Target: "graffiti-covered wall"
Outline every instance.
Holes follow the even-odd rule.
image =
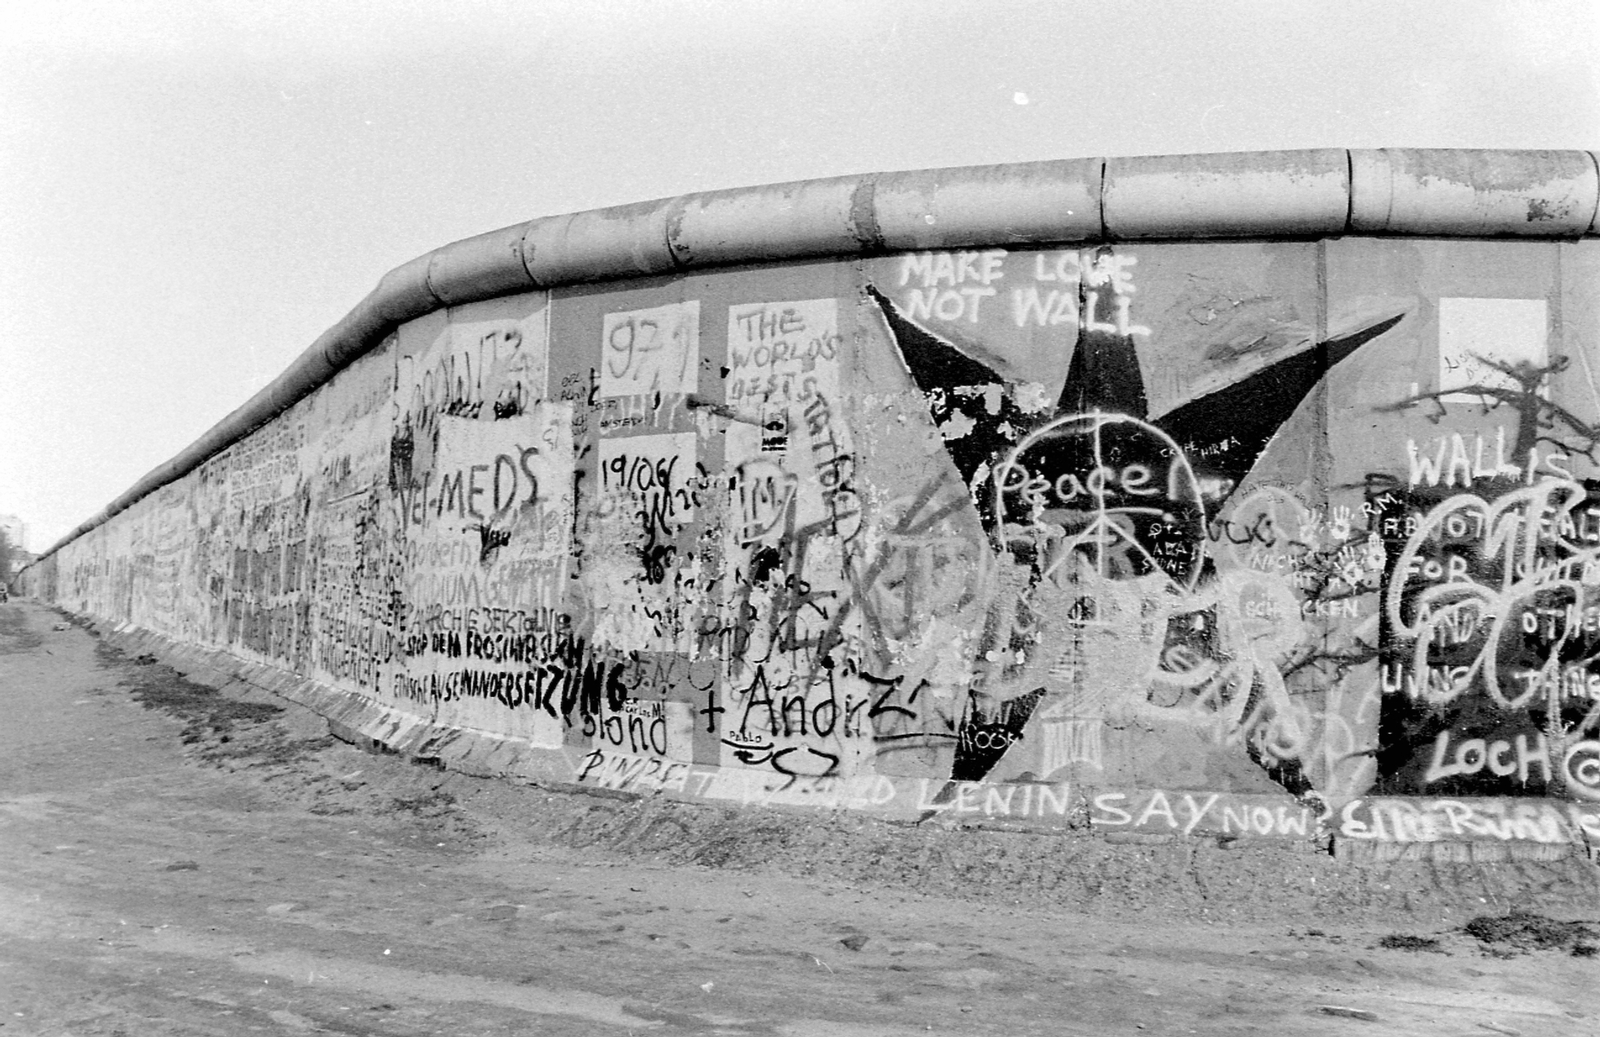
[[[536,776],[693,798],[846,807],[1144,831],[1287,837],[1576,841],[1600,829],[1600,242],[1348,238],[978,248],[679,272],[453,305],[415,319],[275,420],[71,543],[32,571],[36,591],[68,607],[304,676],[360,704],[373,724],[469,735]]]

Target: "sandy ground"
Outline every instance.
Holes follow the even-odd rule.
[[[333,741],[319,719],[285,703],[191,684],[158,660],[128,656],[43,607],[0,604],[0,1035],[481,1035],[1342,1034],[1600,1034],[1600,959],[1577,927],[1546,949],[1476,939],[1460,928],[1469,918],[1521,909],[1562,921],[1600,919],[1599,869],[1581,857],[1557,863],[1352,865],[1309,847],[1117,844],[1097,837],[889,825],[852,816],[743,811],[589,796],[449,774]],[[1388,949],[1395,936],[1438,941],[1435,950]]]

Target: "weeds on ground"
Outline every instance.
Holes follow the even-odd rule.
[[[24,614],[20,608],[0,606],[0,654],[11,654],[29,650],[36,647],[42,643],[42,639],[30,629],[24,620]]]
[[[102,642],[97,647],[97,654],[110,665],[133,663],[138,669],[129,669],[125,676],[132,697],[147,708],[161,710],[186,722],[180,739],[188,745],[214,735],[225,741],[237,723],[257,724],[270,719],[282,712],[281,707],[265,703],[247,702],[227,698],[214,689],[188,680],[169,667],[159,664],[154,656],[144,655],[129,661],[124,654]]]
[[[1588,940],[1600,937],[1600,933],[1587,923],[1576,921],[1560,921],[1526,911],[1514,911],[1500,916],[1478,916],[1466,923],[1461,930],[1478,940],[1485,952],[1497,957],[1506,957],[1535,950],[1566,950],[1574,956],[1593,957],[1600,953],[1600,948]]]
[[[395,810],[411,813],[420,818],[435,818],[448,814],[456,805],[455,795],[435,789],[415,796],[393,797],[393,806]]]
[[[193,682],[148,654],[129,659],[123,652],[102,642],[96,646],[97,656],[108,666],[118,667],[131,697],[148,709],[160,710],[185,722],[179,740],[199,749],[201,759],[213,763],[235,755],[264,755],[268,762],[288,762],[304,751],[297,744],[287,746],[274,739],[260,745],[224,747],[239,737],[283,713],[282,707],[267,703],[242,701],[224,696],[215,689]]]
[[[1444,953],[1440,939],[1433,937],[1426,937],[1396,933],[1386,935],[1380,938],[1378,942],[1379,946],[1387,949]]]

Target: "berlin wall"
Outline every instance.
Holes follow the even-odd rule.
[[[1110,832],[1386,842],[1586,844],[1600,839],[1600,254],[1595,157],[1584,152],[1333,151],[1067,162],[856,177],[724,192],[535,221],[440,249],[402,267],[261,395],[63,541],[23,576],[30,593],[310,703],[359,735],[466,770],[723,803],[800,806]]]

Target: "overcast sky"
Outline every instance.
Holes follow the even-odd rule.
[[[57,0],[11,7],[0,35],[0,510],[28,522],[28,547],[41,550],[189,443],[277,374],[396,265],[452,240],[539,216],[709,189],[859,172],[1072,157],[1322,147],[1600,148],[1600,3],[1526,0],[1232,0],[797,2],[306,0]]]

